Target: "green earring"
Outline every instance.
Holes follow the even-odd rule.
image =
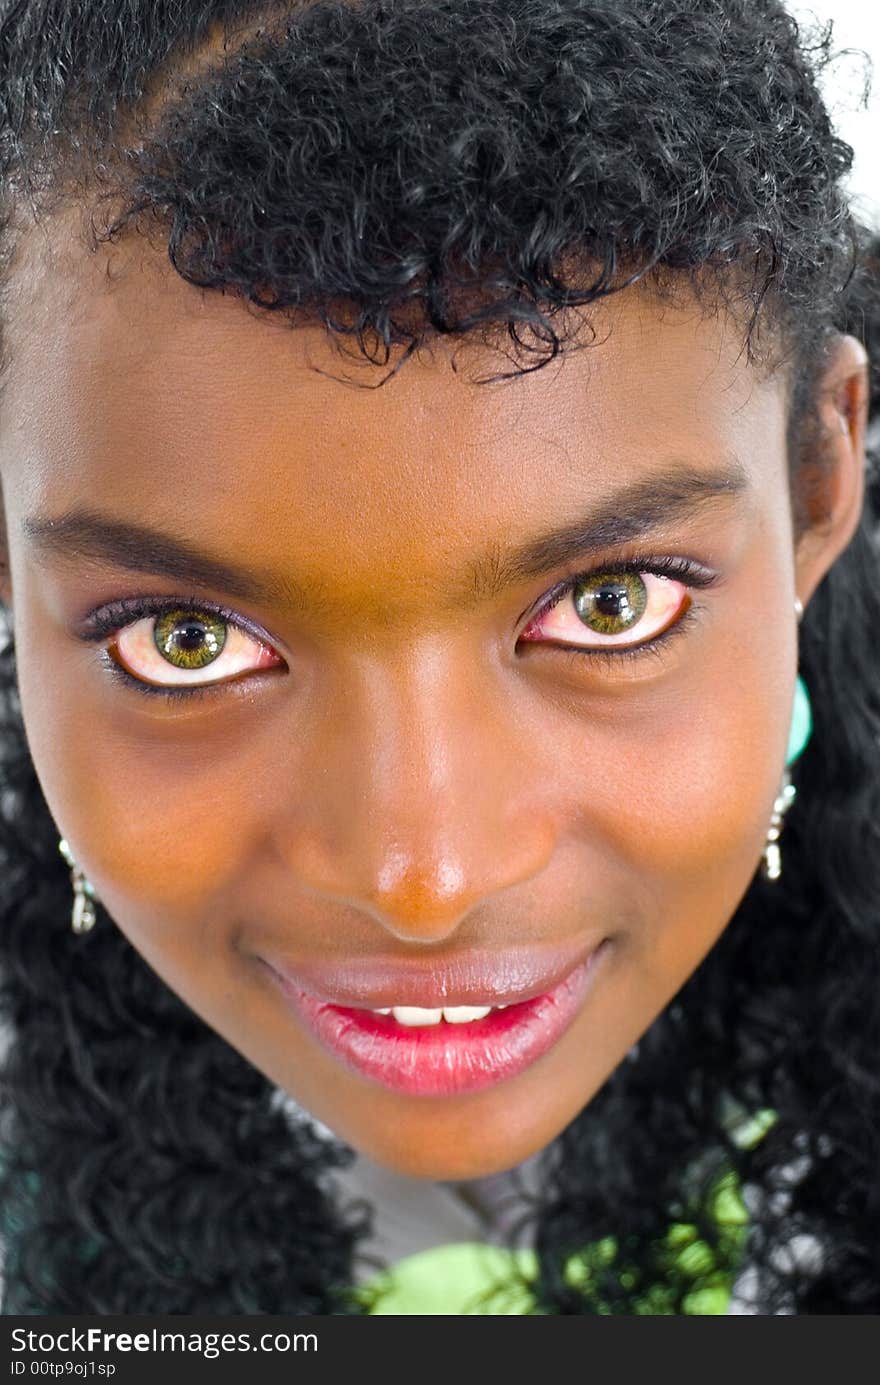
[[[793,804],[797,790],[791,778],[790,767],[804,751],[812,732],[812,715],[808,691],[802,677],[798,675],[796,679],[790,728],[784,772],[779,792],[775,800],[762,858],[762,874],[770,881],[777,881],[781,874],[781,855],[779,842],[784,816]],[[803,616],[803,606],[797,597],[794,603],[798,624]]]
[[[808,692],[802,677],[799,674],[796,680],[793,710],[785,766],[792,765],[806,747],[812,732],[812,721],[811,706]]]

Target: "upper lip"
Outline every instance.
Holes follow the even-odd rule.
[[[577,966],[586,960],[602,941],[601,937],[564,948],[509,946],[491,951],[468,951],[442,958],[352,958],[345,961],[261,958],[287,987],[308,992],[324,1003],[365,1008],[503,1005],[526,1001],[555,988]]]

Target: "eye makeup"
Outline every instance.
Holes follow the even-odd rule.
[[[679,613],[650,638],[623,643],[616,637],[605,644],[583,644],[563,638],[535,639],[531,637],[552,610],[578,593],[579,588],[592,586],[597,589],[597,580],[632,575],[639,577],[649,574],[666,580],[673,578],[687,588],[698,590],[709,588],[720,580],[720,575],[687,558],[666,556],[662,557],[637,555],[623,561],[611,562],[589,572],[576,574],[567,578],[541,603],[520,637],[530,644],[547,646],[569,653],[574,659],[583,656],[597,661],[597,665],[612,671],[622,658],[629,660],[657,654],[675,637],[688,631],[699,618],[703,606],[686,593],[679,607]],[[602,636],[584,623],[583,634]],[[627,593],[625,589],[617,595],[625,600]],[[641,613],[633,629],[642,622]],[[648,600],[643,598],[643,611]]]
[[[170,612],[192,617],[209,616],[215,627],[218,622],[254,641],[255,649],[275,652],[270,637],[254,623],[236,611],[196,595],[187,596],[132,596],[108,603],[87,615],[79,624],[76,637],[88,643],[110,642],[102,653],[102,667],[122,684],[146,695],[180,699],[219,695],[228,684],[264,672],[288,668],[279,654],[280,664],[240,670],[233,676],[201,682],[190,681],[164,684],[147,680],[131,672],[117,657],[113,643],[125,629],[141,620],[159,619]],[[689,589],[706,589],[719,581],[719,574],[681,556],[634,555],[624,560],[612,561],[566,578],[540,599],[519,638],[530,645],[551,648],[576,658],[590,658],[612,673],[621,661],[656,655],[667,642],[688,632],[702,609],[687,594],[681,605],[681,613],[652,638],[625,644],[591,644],[533,637],[548,613],[592,579],[647,574],[678,581]],[[601,638],[601,634],[584,625],[584,634]],[[210,662],[202,666],[202,672],[210,670]]]

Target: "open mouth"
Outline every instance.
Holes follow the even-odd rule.
[[[595,976],[596,969],[611,944],[607,938],[549,991],[525,1000],[492,1006],[439,1006],[431,1009],[412,1006],[388,1006],[375,1009],[329,1003],[287,978],[273,973],[284,995],[300,1019],[323,1047],[352,1069],[390,1089],[413,1095],[435,1096],[478,1091],[521,1072],[548,1051],[559,1040],[575,1018]]]

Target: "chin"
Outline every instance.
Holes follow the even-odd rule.
[[[424,1127],[420,1136],[404,1143],[388,1144],[386,1140],[372,1141],[343,1137],[363,1156],[399,1175],[427,1181],[451,1181],[481,1178],[513,1168],[543,1148],[549,1141],[536,1132],[534,1138],[514,1142],[509,1137],[509,1132],[499,1131],[493,1139],[483,1138],[477,1144],[453,1140],[438,1147]]]

